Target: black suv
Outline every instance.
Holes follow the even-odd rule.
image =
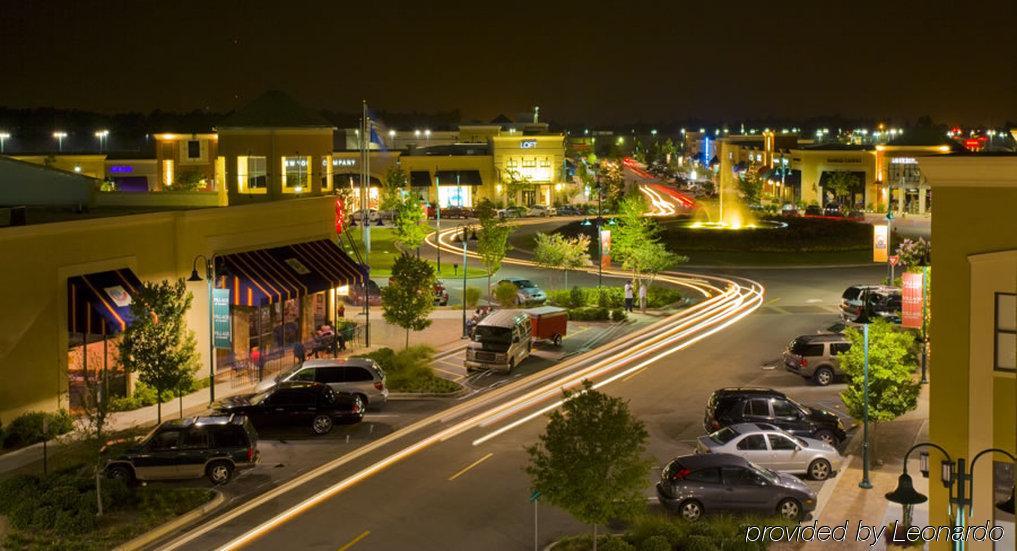
[[[846,438],[846,428],[837,414],[827,410],[801,405],[777,390],[762,388],[726,388],[715,391],[711,396],[705,409],[704,426],[707,432],[713,432],[723,427],[740,423],[770,423],[792,434],[816,438],[835,446]]]
[[[333,390],[329,385],[316,382],[298,381],[287,381],[279,384],[263,392],[224,399],[213,406],[218,411],[224,414],[239,414],[249,417],[255,426],[261,428],[272,426],[304,426],[310,428],[314,434],[321,435],[331,431],[335,422],[347,424],[359,423],[363,418],[365,410],[364,400],[358,395]]]
[[[232,478],[234,471],[253,467],[258,462],[257,433],[245,416],[225,415],[227,416],[198,417],[164,422],[155,428],[139,444],[132,446],[109,460],[105,469],[107,476],[131,482],[135,480],[190,479],[205,476],[214,484],[224,484]]]

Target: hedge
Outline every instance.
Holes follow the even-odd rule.
[[[73,428],[74,420],[66,410],[62,409],[56,412],[32,412],[26,413],[14,419],[6,429],[2,431],[3,439],[2,443],[4,448],[11,448],[27,446],[36,443],[70,432]],[[44,418],[48,423],[47,431],[43,431]]]
[[[548,292],[548,303],[570,309],[596,306],[615,309],[624,307],[624,287],[612,287],[603,287],[599,290],[595,287],[574,287],[568,290],[556,290]],[[647,307],[652,308],[663,308],[678,303],[683,297],[681,291],[672,287],[658,286],[651,285],[647,291]]]

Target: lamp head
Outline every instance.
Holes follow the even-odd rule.
[[[1003,511],[1012,515],[1015,513],[1015,497],[1014,490],[1012,489],[1010,498],[1008,500],[997,503],[996,507]]]
[[[914,489],[911,477],[906,472],[899,476],[897,488],[891,492],[885,494],[886,500],[903,505],[914,505],[926,502],[928,498]]]
[[[203,279],[199,274],[196,268],[193,268],[190,276],[187,281],[192,282],[198,282],[203,281]]]
[[[580,224],[583,226],[591,226],[592,224],[592,223],[588,218],[584,218],[583,222]]]

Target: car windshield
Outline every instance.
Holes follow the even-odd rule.
[[[774,471],[756,464],[750,462],[750,465],[765,479],[772,484],[776,484],[779,479],[778,473]]]
[[[725,427],[709,435],[710,439],[719,444],[725,444],[727,443],[740,434],[729,427]]]
[[[288,379],[301,367],[300,363],[290,368],[282,371],[275,377],[275,382],[280,382]]]
[[[474,333],[474,340],[479,342],[502,343],[510,343],[512,339],[512,330],[508,328],[493,326],[488,326],[480,325],[475,328]]]
[[[798,337],[792,341],[789,347],[792,353],[798,354],[802,354],[806,349],[808,342],[806,338],[802,337]]]
[[[533,283],[528,280],[516,280],[514,283],[520,288],[532,288],[536,286]]]
[[[807,413],[812,410],[807,407],[801,404],[789,397],[785,397],[790,403],[794,405],[800,410]]]

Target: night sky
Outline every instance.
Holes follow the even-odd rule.
[[[464,118],[488,119],[502,112],[512,115],[539,105],[546,118],[561,122],[609,123],[697,118],[732,121],[747,118],[835,115],[903,120],[926,114],[949,123],[998,124],[1017,118],[1017,4],[1014,0],[946,1],[734,1],[598,2],[502,1],[437,2],[256,0],[140,1],[0,0],[0,104],[15,107],[55,106],[108,112],[207,109],[227,112],[271,87],[285,90],[310,107],[353,112],[365,97],[374,108],[391,111],[431,111],[460,109]]]

